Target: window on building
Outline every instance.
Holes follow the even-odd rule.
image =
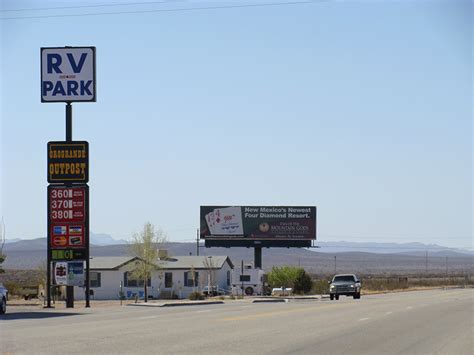
[[[101,273],[99,272],[90,272],[90,287],[101,287]]]
[[[171,288],[173,286],[172,273],[170,272],[165,272],[165,288]]]
[[[199,276],[199,272],[193,271],[189,271],[184,273],[184,286],[187,287],[197,287],[198,285]]]
[[[240,275],[240,282],[250,282],[251,277],[249,276],[251,275]]]
[[[227,272],[227,286],[230,286],[231,284],[231,272],[229,269]]]
[[[124,275],[124,287],[144,287],[144,280],[142,279],[138,279],[130,272],[125,272]],[[151,278],[148,278],[147,282],[147,286],[150,287],[151,285]]]

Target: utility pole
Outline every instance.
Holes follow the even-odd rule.
[[[427,275],[428,271],[428,250],[426,250],[425,257],[425,272]]]
[[[241,278],[241,283],[242,299],[244,296],[244,290],[243,277],[244,263],[242,258],[241,265],[241,275],[240,280]]]
[[[196,255],[199,256],[199,228],[197,229],[196,242]]]
[[[337,256],[334,256],[334,274],[338,273],[337,272]]]
[[[448,258],[447,255],[445,259],[446,259],[445,263],[446,267],[446,277],[448,277]]]

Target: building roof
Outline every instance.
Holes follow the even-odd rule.
[[[215,269],[221,269],[227,261],[232,269],[233,265],[231,261],[227,256],[174,256],[168,258],[165,260],[157,260],[156,265],[161,268],[170,270],[177,269],[206,269],[210,268]],[[138,257],[124,256],[100,256],[90,258],[90,269],[109,270],[117,270],[121,267],[139,258]]]
[[[139,258],[138,257],[124,256],[100,256],[98,257],[91,257],[90,262],[90,269],[118,269],[122,266]]]
[[[192,268],[199,269],[221,269],[227,261],[232,268],[233,266],[231,260],[226,256],[175,256],[169,258],[165,260],[160,260],[155,264],[159,267],[165,269],[188,269]]]

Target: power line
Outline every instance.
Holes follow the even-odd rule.
[[[149,5],[164,4],[178,2],[184,2],[187,0],[165,0],[163,1],[137,2],[120,3],[106,4],[89,5],[71,6],[54,7],[44,8],[34,8],[12,9],[0,10],[0,12],[17,12],[38,11],[61,10],[68,9],[96,8],[105,7],[131,6],[138,5]]]
[[[212,6],[202,7],[193,7],[183,8],[167,9],[145,10],[113,12],[98,12],[94,13],[72,14],[47,15],[35,16],[6,17],[0,18],[0,20],[9,20],[30,19],[53,18],[75,17],[92,16],[112,15],[133,14],[155,13],[164,12],[179,12],[198,11],[213,10],[226,9],[249,8],[276,6],[284,6],[308,4],[314,4],[318,2],[326,2],[332,0],[306,0],[304,1],[296,1],[272,3],[253,4],[235,5]]]

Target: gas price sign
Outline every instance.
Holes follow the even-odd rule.
[[[71,248],[84,248],[87,234],[87,218],[88,186],[74,186],[70,187],[62,186],[48,186],[48,206],[50,246],[54,249]]]

